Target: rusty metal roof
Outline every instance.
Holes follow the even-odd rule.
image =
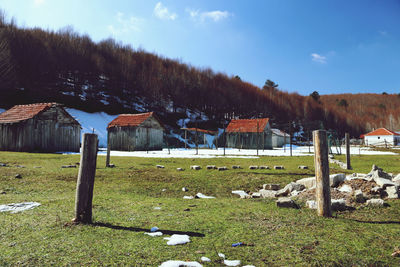
[[[269,118],[261,118],[257,119],[243,119],[231,120],[231,121],[227,127],[225,132],[263,132],[267,125],[269,121]]]
[[[113,127],[117,126],[122,127],[134,126],[138,126],[141,124],[150,117],[152,116],[156,118],[160,123],[162,125],[160,121],[158,119],[153,112],[147,112],[149,113],[133,114],[121,114],[116,118],[109,123],[107,129]]]
[[[17,105],[6,111],[0,114],[0,123],[15,123],[23,121],[30,119],[34,117],[40,113],[50,108],[55,105],[59,105],[56,103],[34,103],[36,104],[21,105]]]
[[[397,136],[400,135],[395,132],[389,130],[385,128],[379,128],[369,133],[363,135],[366,136],[376,136],[389,135],[393,135]]]
[[[181,130],[184,130],[196,132],[196,131],[199,132],[205,133],[208,134],[213,135],[217,133],[217,131],[205,130],[206,129],[194,128],[181,128]]]

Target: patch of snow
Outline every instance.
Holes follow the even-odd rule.
[[[211,196],[207,196],[201,193],[197,193],[196,196],[197,198],[208,199],[212,199],[216,197]]]
[[[161,210],[161,207],[154,207],[154,210]]]
[[[192,196],[184,196],[183,199],[194,199],[194,197]]]
[[[5,111],[5,109],[0,108],[0,113],[6,112]]]
[[[185,244],[190,242],[190,237],[187,235],[174,234],[170,237],[166,237],[163,239],[168,240],[167,245],[178,245]]]
[[[2,205],[0,205],[0,212],[6,212],[17,213],[23,211],[32,209],[41,205],[40,203],[36,202],[24,202],[20,203],[14,203]]]
[[[161,232],[150,232],[152,233],[145,232],[144,234],[154,237],[155,236],[161,236],[164,234]]]
[[[100,99],[100,102],[106,105],[107,105],[110,103],[106,100],[102,99],[101,101]]]
[[[76,94],[73,92],[62,92],[63,96],[64,95],[74,96]]]
[[[211,259],[207,258],[209,257],[202,256],[201,259],[202,262],[211,262]]]
[[[246,191],[240,190],[236,190],[231,192],[233,193],[231,194],[236,194],[240,196],[241,197],[245,197],[250,195],[245,192]]]
[[[82,126],[82,133],[92,133],[94,128],[94,133],[98,135],[99,143],[99,147],[107,147],[107,124],[117,117],[117,115],[108,115],[107,113],[103,112],[90,113],[75,109],[71,108],[66,108],[67,112],[73,116]]]
[[[165,262],[164,262],[158,267],[202,267],[202,265],[200,263],[196,262],[188,262],[180,261],[170,260]]]
[[[218,256],[221,258],[225,259],[225,254],[221,253],[218,253]]]
[[[239,266],[241,263],[241,261],[239,260],[224,260],[224,264],[227,266]]]

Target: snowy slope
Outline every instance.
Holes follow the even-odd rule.
[[[66,108],[67,112],[68,112],[81,124],[82,128],[82,133],[92,133],[94,128],[94,133],[98,135],[99,141],[99,147],[106,147],[107,143],[107,132],[106,128],[109,122],[110,122],[119,115],[109,115],[105,112],[89,113],[79,110],[71,108]]]
[[[4,112],[5,110],[6,109],[1,109],[0,107],[0,113]]]

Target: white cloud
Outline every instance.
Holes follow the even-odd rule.
[[[234,15],[227,11],[214,10],[216,11],[214,11],[200,12],[199,10],[195,10],[187,9],[186,11],[188,12],[191,18],[198,21],[203,22],[207,20],[213,20],[211,21],[217,22],[227,18]]]
[[[175,13],[171,13],[168,9],[167,7],[163,6],[164,5],[160,2],[158,2],[155,7],[154,10],[154,15],[159,18],[163,20],[174,20],[177,18],[177,14]]]
[[[45,1],[46,0],[34,0],[33,3],[34,1],[34,5],[38,6],[43,4]]]
[[[316,53],[312,53],[311,55],[312,59],[312,61],[317,62],[323,64],[327,63],[326,58],[325,56],[320,55]]]
[[[124,13],[120,12],[118,12],[116,16],[117,25],[108,25],[107,28],[113,35],[117,35],[124,34],[131,32],[139,32],[141,31],[141,27],[143,23],[143,19],[131,16],[132,17],[126,18],[125,17]]]

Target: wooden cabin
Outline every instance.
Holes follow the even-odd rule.
[[[273,128],[271,129],[272,135],[272,147],[282,147],[286,144],[290,143],[290,135],[278,129]]]
[[[257,147],[260,149],[272,149],[272,137],[271,128],[269,122],[269,118],[261,118],[257,119],[242,119],[232,120],[229,124],[226,129],[226,141],[227,147],[245,149],[257,149]]]
[[[107,128],[108,132],[108,144],[111,150],[130,151],[161,150],[163,147],[164,127],[160,120],[156,116],[152,111],[147,113],[137,114],[122,114],[109,123]]]
[[[81,126],[60,104],[54,103],[37,103],[26,105],[17,105],[6,111],[0,114],[0,150],[7,151],[42,152],[51,152],[64,151],[79,152],[80,146],[80,138]]]

